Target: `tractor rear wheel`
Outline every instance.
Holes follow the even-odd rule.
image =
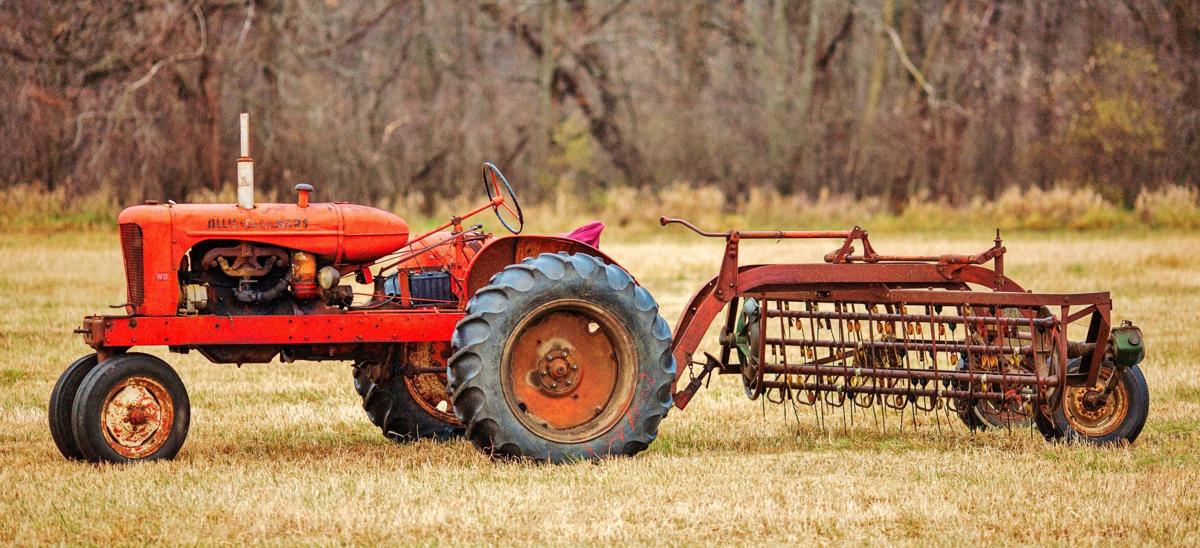
[[[657,435],[658,426],[673,404],[672,387],[676,365],[670,351],[670,330],[651,295],[624,270],[587,254],[544,254],[505,268],[472,298],[453,336],[449,378],[456,412],[466,426],[466,434],[476,447],[490,455],[558,462],[635,454],[647,448]]]
[[[69,460],[85,460],[84,456],[76,444],[71,424],[72,407],[79,387],[86,376],[98,363],[97,354],[91,353],[76,360],[66,368],[57,381],[51,393],[48,408],[50,430],[53,439],[61,454]]]
[[[72,407],[72,427],[76,444],[86,461],[122,463],[175,458],[186,438],[190,420],[190,403],[182,381],[177,374],[167,363],[156,357],[140,353],[126,353],[106,360],[92,369],[82,381]]]
[[[423,374],[412,376],[397,375],[378,383],[371,380],[369,366],[357,364],[354,370],[354,387],[362,399],[364,408],[370,421],[382,430],[383,434],[394,441],[402,442],[428,438],[444,440],[460,436],[463,432],[461,421],[454,415],[444,379],[438,374]]]

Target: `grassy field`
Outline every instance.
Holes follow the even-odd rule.
[[[960,427],[878,432],[868,420],[844,429],[839,419],[820,428],[810,412],[794,417],[778,407],[745,400],[735,379],[721,379],[663,422],[659,440],[638,458],[557,466],[490,462],[465,442],[393,444],[367,422],[351,385],[348,365],[307,363],[235,366],[209,364],[199,356],[163,355],[178,368],[194,404],[191,432],[178,461],[121,467],[68,463],[59,456],[48,434],[45,404],[56,377],[69,362],[88,350],[71,330],[83,315],[125,300],[116,233],[0,236],[0,543],[172,544],[261,542],[534,544],[855,542],[950,543],[1200,543],[1200,377],[1196,372],[1200,343],[1200,234],[1015,235],[1007,239],[1009,274],[1028,287],[1049,291],[1112,290],[1117,305],[1115,319],[1133,319],[1146,333],[1150,354],[1143,367],[1151,389],[1150,421],[1136,446],[1104,449],[1047,443],[1030,431],[971,433]],[[604,247],[633,271],[658,299],[672,324],[690,293],[716,269],[720,242],[683,240],[606,242]],[[872,238],[879,252],[976,252],[990,245],[989,233],[911,237],[878,233]],[[745,245],[744,261],[817,260],[832,244],[778,244],[769,242]]]

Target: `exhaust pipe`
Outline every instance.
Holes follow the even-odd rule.
[[[250,156],[249,113],[241,113],[239,122],[240,130],[240,155],[237,161],[237,195],[238,207],[245,209],[254,209],[254,190],[253,161]]]

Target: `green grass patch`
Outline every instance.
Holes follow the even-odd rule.
[[[0,370],[0,386],[6,386],[13,385],[29,376],[29,372],[11,368],[5,368]]]

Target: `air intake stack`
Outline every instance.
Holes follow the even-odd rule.
[[[239,122],[240,130],[240,155],[237,161],[237,199],[239,207],[245,209],[254,209],[254,190],[253,161],[250,155],[250,140],[249,117],[248,113],[241,113]]]

